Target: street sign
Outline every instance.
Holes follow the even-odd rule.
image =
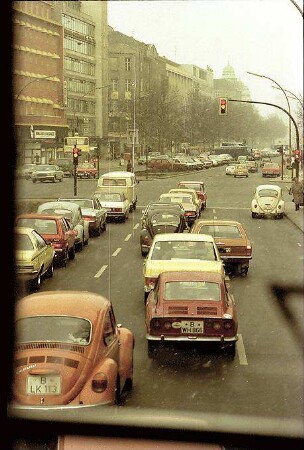
[[[56,131],[48,130],[34,130],[34,138],[37,139],[55,139],[56,137]]]

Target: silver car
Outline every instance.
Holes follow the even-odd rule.
[[[106,209],[107,213],[107,218],[121,219],[124,223],[128,218],[129,214],[130,204],[126,197],[124,193],[101,192],[97,191],[94,194],[95,197],[97,197],[101,205]]]
[[[56,165],[50,165],[47,164],[43,165],[37,165],[31,176],[32,182],[35,183],[38,181],[42,182],[46,181],[50,181],[54,183],[57,181],[62,182],[64,176],[64,172]]]

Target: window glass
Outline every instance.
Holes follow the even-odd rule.
[[[103,337],[105,345],[110,345],[111,343],[115,338],[115,329],[114,324],[110,315],[110,313],[111,312],[107,311],[104,322],[104,328]]]
[[[241,234],[239,229],[237,226],[223,225],[202,225],[199,231],[202,234],[209,234],[213,236],[213,237],[230,238],[242,238],[242,234]]]
[[[164,292],[164,300],[183,300],[188,301],[197,300],[201,300],[220,301],[220,288],[218,284],[219,283],[200,281],[176,281],[172,282],[166,282]]]
[[[16,250],[26,251],[27,250],[34,250],[34,246],[29,236],[25,234],[17,233],[16,232],[15,238]]]

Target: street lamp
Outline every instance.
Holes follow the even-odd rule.
[[[258,77],[267,79],[275,83],[282,92],[283,92],[286,99],[288,105],[288,109],[289,115],[291,114],[290,109],[290,104],[286,92],[282,87],[281,85],[271,78],[267,76],[251,72],[247,71],[248,74]],[[289,154],[291,157],[291,120],[289,116]]]
[[[292,92],[286,89],[284,89],[285,91],[286,92],[290,94],[292,96],[287,98],[291,98],[297,100],[300,104],[303,110],[304,107],[303,102],[303,101]],[[272,88],[276,89],[280,89],[276,86],[272,86]]]
[[[56,75],[47,75],[49,76],[44,76],[40,78],[35,79],[30,81],[22,87],[19,91],[15,96],[16,100],[18,100],[21,94],[24,90],[26,87],[35,82],[38,82],[43,80],[50,79],[54,77],[56,77]]]

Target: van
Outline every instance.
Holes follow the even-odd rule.
[[[119,171],[114,172],[109,172],[104,174],[99,177],[97,187],[98,185],[98,192],[102,192],[103,188],[106,193],[124,193],[126,197],[130,204],[130,208],[129,211],[131,212],[136,209],[137,198],[136,187],[138,183],[136,179],[135,174],[131,172]]]

